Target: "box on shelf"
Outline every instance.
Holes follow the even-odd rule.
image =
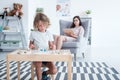
[[[5,41],[7,42],[1,42],[0,44],[0,48],[5,49],[16,49],[20,47],[20,42],[18,41],[10,41],[12,42],[8,41],[9,42]]]
[[[10,43],[8,42],[1,42],[1,46],[4,47],[10,47]]]
[[[10,42],[10,46],[13,47],[19,47],[19,42]]]

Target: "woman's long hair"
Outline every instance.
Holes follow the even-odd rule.
[[[82,25],[81,20],[79,16],[74,16],[73,19],[72,26],[71,24],[70,28],[74,28],[75,27],[74,20],[76,17],[79,21],[79,26],[81,26]]]

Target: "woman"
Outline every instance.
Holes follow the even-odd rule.
[[[78,40],[77,39],[79,35],[84,35],[84,29],[83,29],[81,21],[79,16],[74,16],[72,24],[70,28],[69,29],[65,29],[64,32],[65,35],[56,36],[54,37],[55,39],[56,49],[60,50],[62,47],[63,42],[72,41]]]

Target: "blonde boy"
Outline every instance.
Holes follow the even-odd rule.
[[[45,14],[41,13],[37,13],[34,19],[34,23],[33,21],[35,31],[32,31],[30,36],[30,40],[29,47],[31,49],[36,49],[40,48],[38,49],[42,48],[47,49],[53,49],[51,50],[55,49],[55,45],[53,43],[53,35],[50,34],[47,30],[48,26],[49,28],[50,23],[49,19]],[[36,68],[37,80],[42,80],[40,79],[45,80],[50,80],[50,78],[46,75],[51,74],[56,74],[57,70],[57,69],[53,63],[54,62],[34,62],[35,68]],[[48,67],[49,70],[47,71],[41,72],[41,69],[42,65],[46,65],[44,66]],[[42,73],[42,78],[41,76]]]

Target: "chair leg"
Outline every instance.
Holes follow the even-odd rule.
[[[74,53],[74,59],[76,62],[77,58],[76,53]]]
[[[82,57],[85,58],[85,54],[83,53],[82,52]]]

